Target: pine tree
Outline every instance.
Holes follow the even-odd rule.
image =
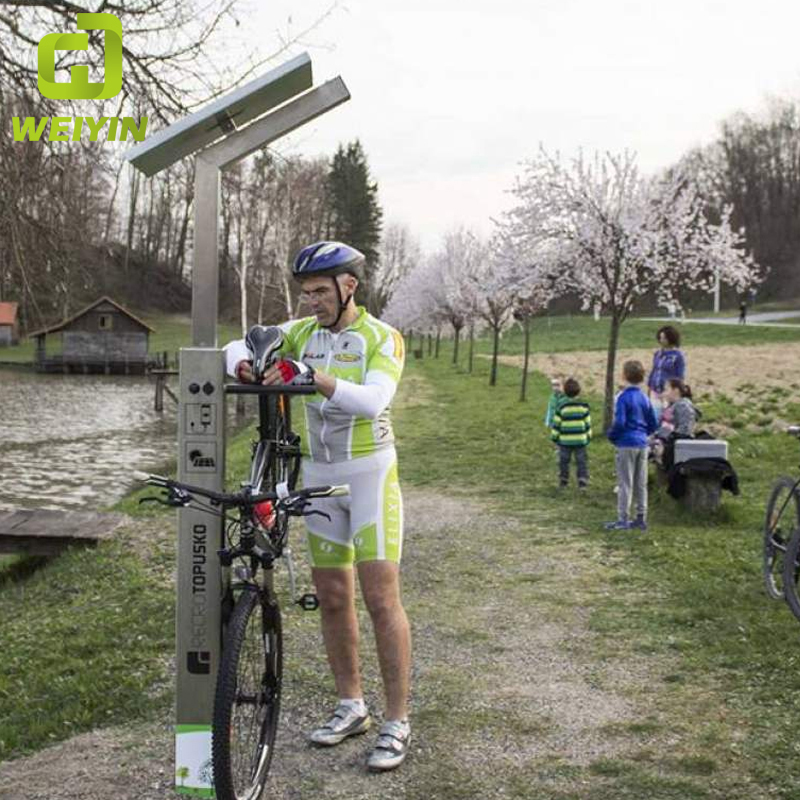
[[[359,139],[346,145],[340,145],[333,159],[328,177],[330,206],[329,238],[347,243],[363,252],[367,260],[366,276],[358,291],[358,302],[365,302],[369,295],[369,283],[378,265],[380,237],[383,212],[379,204],[377,183],[371,180],[366,156]]]

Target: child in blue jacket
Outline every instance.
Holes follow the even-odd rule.
[[[644,380],[644,369],[640,361],[628,361],[623,364],[624,388],[617,398],[615,405],[614,422],[607,435],[616,448],[616,471],[619,490],[617,500],[618,509],[616,521],[604,524],[607,530],[627,530],[632,528],[646,530],[647,492],[648,436],[657,431],[658,425],[652,405],[640,387]],[[636,517],[634,521],[629,520],[630,505],[633,498],[636,504]]]

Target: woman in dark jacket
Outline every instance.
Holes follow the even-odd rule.
[[[684,353],[680,349],[680,334],[677,329],[672,326],[664,326],[657,331],[657,339],[661,348],[655,351],[653,359],[653,365],[648,380],[648,385],[650,397],[656,411],[659,416],[663,404],[662,397],[667,381],[674,379],[684,381],[686,373],[686,361]]]

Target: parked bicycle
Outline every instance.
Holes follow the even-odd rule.
[[[281,612],[273,587],[274,566],[283,557],[288,569],[291,598],[306,611],[318,608],[317,596],[307,593],[296,599],[296,582],[288,539],[290,517],[324,513],[307,508],[311,499],[349,494],[349,486],[320,486],[295,489],[300,465],[300,438],[291,430],[290,395],[315,393],[314,386],[239,384],[226,386],[228,394],[256,394],[259,401],[258,439],[253,443],[249,479],[237,493],[221,493],[156,475],[136,474],[148,484],[165,490],[161,498],[147,498],[170,506],[195,508],[222,518],[225,541],[218,553],[222,574],[222,654],[216,683],[212,725],[212,759],[216,800],[257,800],[263,794],[273,755],[280,707],[283,665]],[[283,340],[280,329],[257,326],[248,334],[248,345],[254,353],[254,374],[259,375],[270,365]]]
[[[800,597],[798,597],[798,558],[800,554],[800,478],[795,479],[787,476],[782,476],[776,480],[767,504],[764,527],[763,546],[763,572],[766,591],[773,599],[786,599],[794,614],[800,619]],[[791,426],[787,432],[800,439],[800,426]]]

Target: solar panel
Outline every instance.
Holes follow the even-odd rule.
[[[124,157],[147,176],[151,176],[186,156],[195,152],[311,87],[313,82],[310,56],[306,52],[287,62],[152,135],[145,141],[131,148]]]

